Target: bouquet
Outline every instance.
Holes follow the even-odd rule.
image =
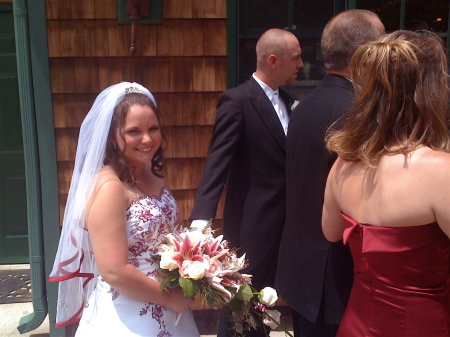
[[[267,309],[273,306],[278,298],[276,291],[268,287],[259,292],[254,289],[251,284],[251,275],[239,273],[242,269],[249,265],[244,256],[238,257],[236,248],[230,247],[228,241],[224,240],[222,235],[214,237],[214,231],[209,225],[204,228],[194,229],[176,227],[171,233],[165,236],[165,243],[161,245],[158,255],[160,267],[158,274],[161,284],[161,289],[180,286],[187,300],[198,293],[211,309],[216,309],[226,305],[228,309],[235,334],[241,333],[245,330],[254,329],[263,324],[275,329],[281,327],[288,335],[292,337],[280,324],[280,311]]]

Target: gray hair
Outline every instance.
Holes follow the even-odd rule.
[[[326,70],[337,70],[342,71],[349,67],[350,61],[357,48],[366,43],[377,39],[382,33],[379,28],[375,25],[374,21],[379,19],[377,14],[369,10],[351,9],[340,13],[334,16],[327,24],[324,29],[321,40],[322,55]]]

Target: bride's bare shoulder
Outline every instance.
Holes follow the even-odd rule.
[[[120,182],[120,180],[117,173],[116,172],[110,165],[105,165],[99,172],[97,178],[97,183],[101,183],[100,184],[110,181],[113,181]]]
[[[93,196],[96,196],[99,192],[107,194],[105,195],[117,196],[126,195],[126,189],[124,183],[121,181],[116,172],[110,165],[106,165],[99,171],[93,193]]]

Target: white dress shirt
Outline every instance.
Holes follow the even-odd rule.
[[[289,117],[286,106],[282,99],[279,98],[279,89],[273,90],[263,82],[255,76],[253,72],[253,77],[261,87],[271,102],[276,112],[286,136],[287,134],[288,125],[289,121]]]

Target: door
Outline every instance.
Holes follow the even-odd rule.
[[[20,107],[17,70],[13,14],[12,3],[0,3],[0,264],[29,263],[28,244],[27,207],[25,177],[25,171]]]

